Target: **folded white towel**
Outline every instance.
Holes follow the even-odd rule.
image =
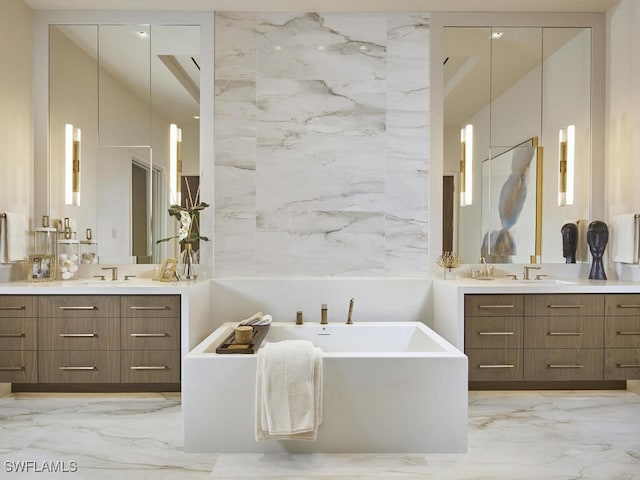
[[[288,340],[268,344],[258,351],[256,379],[256,440],[280,439],[316,440],[318,429],[322,419],[323,374],[322,351],[307,340]]]
[[[263,316],[263,312],[256,312],[256,313],[246,319],[239,322],[239,325],[245,326],[248,325],[254,325],[256,321],[259,321]]]
[[[612,223],[611,241],[612,245],[612,258],[614,262],[627,263],[638,263],[638,257],[639,234],[638,230],[640,225],[637,220],[635,214],[625,214],[612,217]]]
[[[6,212],[4,220],[4,228],[1,229],[0,254],[0,262],[4,263],[21,261],[25,259],[27,254],[26,236],[27,226],[27,218],[23,215],[14,213]]]

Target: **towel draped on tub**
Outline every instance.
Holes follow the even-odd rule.
[[[280,342],[268,343],[258,351],[257,358],[256,389],[256,440],[279,439],[316,440],[318,428],[322,420],[323,373],[322,350],[313,346],[311,342],[304,340],[286,340]]]

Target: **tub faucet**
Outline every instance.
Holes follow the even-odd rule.
[[[321,307],[321,320],[320,324],[323,325],[324,325],[328,324],[327,315],[327,304],[322,304]]]
[[[354,302],[354,298],[351,298],[350,300],[348,313],[348,317],[346,323],[346,324],[350,325],[353,324],[352,317]]]

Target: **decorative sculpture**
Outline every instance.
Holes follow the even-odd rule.
[[[561,230],[563,250],[563,256],[565,259],[565,263],[576,263],[576,256],[578,232],[578,226],[574,223],[567,223],[562,226]]]
[[[602,258],[608,241],[609,234],[607,224],[601,221],[594,221],[589,224],[587,232],[587,242],[589,246],[592,257],[592,264],[588,279],[607,280]]]

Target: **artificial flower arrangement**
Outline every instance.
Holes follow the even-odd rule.
[[[178,221],[180,226],[177,235],[158,240],[157,244],[177,238],[181,245],[190,244],[198,240],[209,241],[208,237],[200,235],[199,222],[200,211],[204,210],[209,204],[202,202],[195,204],[191,196],[191,192],[189,189],[189,198],[185,207],[175,204],[171,205],[168,209],[169,215],[175,217]],[[196,197],[199,198],[199,191]]]

